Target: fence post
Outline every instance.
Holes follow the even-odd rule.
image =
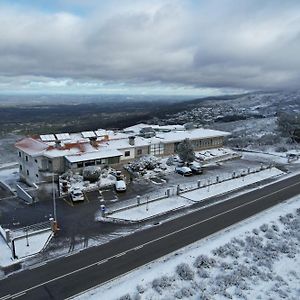
[[[170,188],[168,188],[166,192],[167,197],[170,197]]]
[[[7,244],[11,242],[11,231],[9,229],[5,229],[5,237]]]
[[[140,203],[140,195],[138,195],[136,196],[137,200],[137,204],[139,207]]]

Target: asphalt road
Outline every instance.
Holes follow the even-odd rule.
[[[0,281],[0,300],[13,298],[22,299],[64,299],[112,279],[133,269],[218,231],[268,208],[292,197],[300,193],[300,174],[233,198],[222,203],[203,209],[139,232],[113,240],[106,244],[90,248],[68,257],[63,257],[32,269],[23,271],[12,275]]]

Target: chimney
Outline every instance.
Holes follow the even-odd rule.
[[[60,148],[61,146],[61,141],[60,140],[56,140],[55,143],[55,148]]]
[[[98,146],[97,142],[97,138],[95,137],[90,137],[90,143],[93,147],[97,147]]]
[[[135,136],[129,136],[128,140],[129,138],[129,145],[134,146],[135,144]]]

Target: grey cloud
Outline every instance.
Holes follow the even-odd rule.
[[[191,1],[189,6],[185,1],[153,1],[152,5],[147,1],[127,1],[118,6],[119,1],[106,2],[105,9],[93,2],[94,11],[87,16],[78,16],[65,12],[54,14],[29,11],[25,13],[20,10],[3,7],[0,11],[0,75],[2,79],[6,76],[12,78],[36,76],[47,77],[54,79],[66,78],[88,81],[142,83],[161,82],[161,84],[174,84],[198,87],[232,87],[250,89],[298,88],[300,77],[300,59],[298,55],[300,48],[300,3],[296,1],[239,1],[233,0],[215,1]],[[84,1],[77,1],[80,5],[84,5]]]

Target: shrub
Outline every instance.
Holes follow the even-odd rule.
[[[137,288],[137,291],[141,294],[143,294],[145,291],[144,287],[141,285],[137,285],[136,290]]]
[[[208,278],[209,277],[209,273],[204,269],[200,268],[197,273],[198,273],[198,276],[202,278]]]
[[[266,232],[268,229],[268,225],[266,224],[264,224],[260,226],[260,230],[263,232]]]
[[[132,300],[131,296],[128,294],[122,296],[118,299],[121,300]]]
[[[179,275],[181,279],[186,280],[192,280],[194,277],[194,272],[187,263],[183,263],[179,265],[178,265],[176,269],[177,274]]]
[[[169,277],[165,276],[162,277],[157,279],[155,279],[152,281],[152,285],[153,289],[159,293],[161,295],[164,289],[171,286],[172,284],[173,279]]]
[[[197,257],[194,263],[194,266],[197,268],[208,268],[215,267],[216,265],[216,260],[205,255],[201,255]]]

